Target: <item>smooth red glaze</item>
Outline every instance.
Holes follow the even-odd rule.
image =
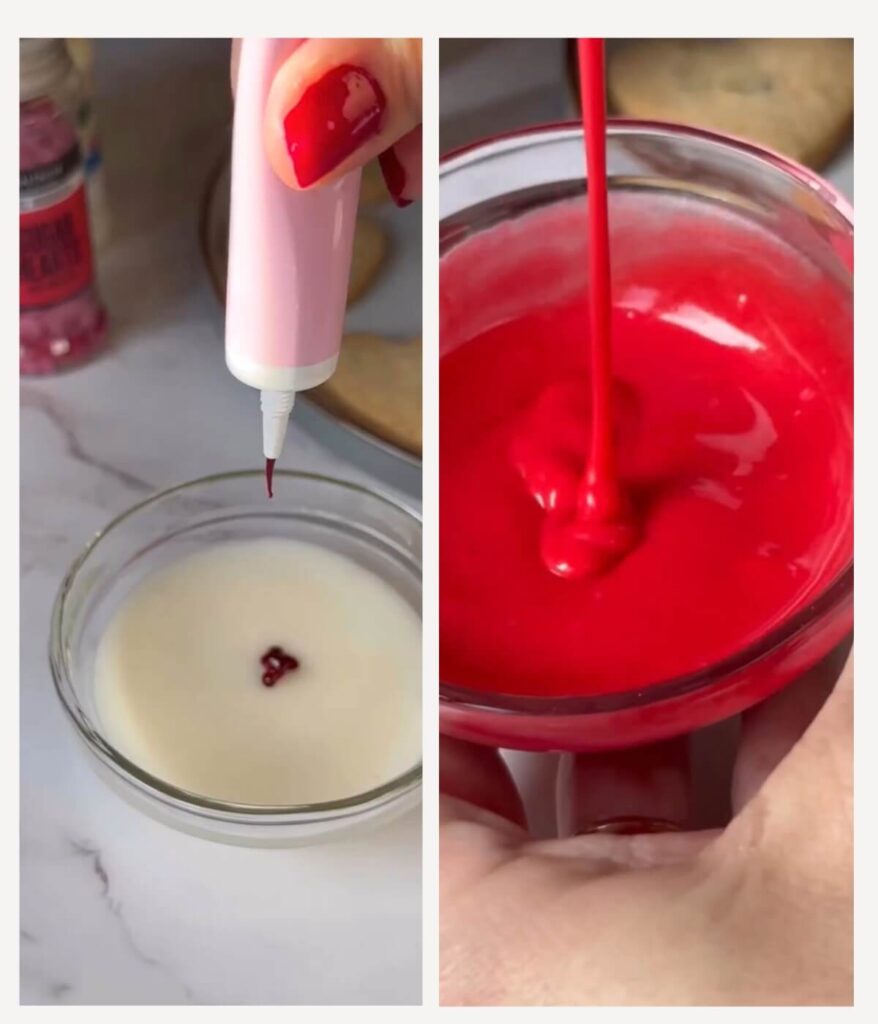
[[[526,749],[606,749],[668,737],[739,711],[779,688],[825,655],[851,629],[851,594],[846,571],[852,552],[852,329],[849,292],[767,231],[707,203],[635,194],[615,197],[612,214],[614,275],[610,291],[604,140],[600,41],[582,40],[586,136],[589,166],[588,251],[574,240],[585,224],[583,202],[559,203],[472,236],[444,257],[441,276],[440,451],[440,674],[444,687],[442,730],[459,738]]]

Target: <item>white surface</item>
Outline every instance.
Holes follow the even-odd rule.
[[[23,382],[21,422],[21,998],[24,1003],[133,1004],[412,1003],[420,1000],[420,813],[414,812],[361,840],[294,850],[258,850],[218,845],[182,835],[138,814],[93,775],[53,692],[46,656],[50,608],[62,575],[90,535],[121,511],[155,490],[211,472],[258,466],[261,430],[258,393],[234,381],[224,365],[221,324],[198,250],[198,207],[208,174],[226,146],[229,108],[227,44],[174,42],[100,44],[96,72],[115,236],[101,277],[113,324],[114,350],[93,364],[61,377]],[[294,413],[283,464],[369,482],[369,476],[331,453],[299,427]]]
[[[445,153],[483,138],[536,124],[573,119],[578,115],[566,76],[565,42],[557,39],[477,39],[469,40],[442,40],[440,52],[440,153]],[[507,751],[506,758],[522,794],[533,833],[542,836],[555,835],[555,783],[557,756]],[[728,782],[721,777],[728,769],[728,755],[723,761],[714,756],[718,747],[727,750],[734,741],[736,722],[723,723],[694,735],[690,744],[694,764],[705,767],[701,778],[696,777],[695,805],[710,801],[710,809],[699,812],[699,820],[707,822],[713,814],[721,822],[725,809],[715,798]],[[823,173],[848,199],[853,199],[853,145],[843,150]]]
[[[420,759],[421,627],[419,615],[395,588],[348,557],[314,544],[289,539],[268,538],[220,544],[191,554],[152,573],[116,610],[98,646],[95,667],[95,698],[98,718],[110,743],[144,770],[182,789],[215,799],[240,803],[286,805],[345,799],[389,782],[416,767]],[[269,688],[262,685],[259,655],[276,645],[297,658],[299,667]]]

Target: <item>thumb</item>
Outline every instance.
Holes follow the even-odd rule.
[[[421,41],[417,39],[309,39],[295,50],[277,71],[269,96],[265,117],[265,146],[275,172],[290,187],[302,189],[331,182],[376,157],[414,129],[421,123]]]
[[[471,816],[475,807],[522,827],[526,828],[526,819],[522,802],[510,773],[496,749],[485,747],[440,735],[440,767],[439,776],[440,792],[443,797],[452,798],[454,802],[444,801],[442,819]]]
[[[758,852],[759,860],[807,891],[810,883],[831,888],[843,899],[849,898],[852,871],[852,760],[853,664],[850,657],[831,695],[805,733],[729,826],[720,843],[727,853],[746,855]]]

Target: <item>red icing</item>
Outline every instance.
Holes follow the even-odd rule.
[[[612,197],[613,280],[611,293],[604,147],[603,54],[599,40],[579,41],[589,179],[587,220],[582,201],[559,203],[474,235],[443,258],[441,277],[440,448],[440,672],[445,683],[508,694],[569,695],[628,691],[693,672],[745,647],[810,603],[849,563],[852,547],[852,371],[850,302],[846,289],[773,236],[707,202],[632,193]]]
[[[294,656],[287,654],[280,646],[273,646],[262,655],[260,662],[264,670],[260,681],[267,687],[272,687],[287,674],[298,669],[300,663]]]
[[[610,263],[605,139],[606,131],[603,40],[582,38],[578,44],[585,147],[588,172],[588,225],[589,331],[587,336],[590,352],[590,438],[587,459],[574,493],[566,501],[549,500],[540,545],[543,560],[549,570],[562,577],[571,578],[604,572],[636,545],[639,532],[631,502],[620,484],[613,431],[613,413]],[[513,458],[526,481],[547,476],[548,483],[559,467],[552,465],[556,452],[542,444],[539,426],[529,439],[520,437]],[[588,434],[578,422],[574,446],[580,449]],[[552,394],[543,405],[543,412],[553,419]],[[543,505],[542,483],[534,497]],[[558,414],[567,415],[562,398]]]
[[[613,422],[621,479],[643,533],[630,553],[602,575],[570,581],[547,572],[539,551],[554,558],[551,509],[576,509],[593,425],[587,339],[589,331],[581,201],[560,203],[475,235],[443,258],[441,279],[440,446],[440,656],[443,681],[486,691],[542,695],[592,694],[631,690],[703,667],[755,640],[812,600],[848,563],[852,548],[852,420],[851,309],[846,291],[768,233],[705,204],[624,194],[611,203],[614,263],[612,331],[614,363]],[[607,546],[624,548],[630,538],[608,537]]]

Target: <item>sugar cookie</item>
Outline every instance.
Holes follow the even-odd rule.
[[[404,341],[368,334],[349,334],[344,337],[338,367],[334,374],[319,390],[319,399],[332,410],[341,414],[358,425],[402,448],[419,455],[422,447],[421,375],[422,359],[421,338]]]
[[[366,164],[362,173],[360,195],[360,207],[376,206],[385,202],[390,198],[379,163],[375,159]]]
[[[628,40],[609,50],[607,72],[608,96],[612,111],[632,117],[680,122],[735,135],[765,145],[813,167],[820,167],[831,158],[850,133],[853,111],[853,48],[851,39],[777,39],[668,39]]]
[[[387,255],[389,244],[387,233],[378,223],[361,215],[358,219],[354,238],[351,268],[347,299],[349,303],[353,303],[365,293],[376,278]]]

